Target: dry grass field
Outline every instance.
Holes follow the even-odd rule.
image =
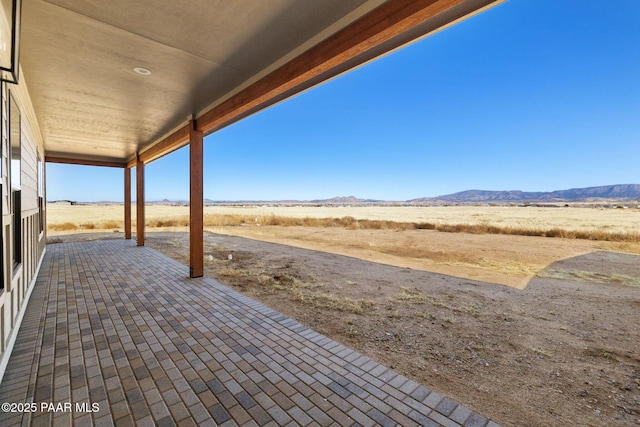
[[[444,207],[260,207],[206,207],[205,212],[205,227],[209,231],[344,255],[401,267],[406,267],[506,285],[522,289],[543,269],[557,261],[600,250],[640,253],[640,209],[561,208],[456,206]],[[49,235],[123,229],[123,207],[116,205],[101,206],[93,205],[59,206],[49,204],[47,214]],[[148,205],[146,209],[146,223],[149,231],[183,231],[189,223],[187,206]]]
[[[337,218],[350,217],[360,220],[374,220],[413,223],[427,223],[437,225],[458,225],[462,224],[538,230],[548,230],[557,229],[571,231],[580,231],[614,233],[640,233],[640,209],[565,208],[458,206],[435,207],[300,207],[256,206],[254,207],[205,207],[205,216],[233,219],[243,218],[247,223],[267,224],[272,217],[291,218]],[[118,205],[79,205],[73,206],[47,205],[48,228],[53,231],[63,229],[66,223],[74,224],[77,228],[110,229],[122,227],[123,221],[123,207]],[[148,205],[145,211],[148,225],[154,226],[154,222],[170,220],[183,221],[188,217],[188,207],[182,206]],[[135,222],[135,206],[133,213]]]
[[[639,209],[526,208],[502,207],[377,208],[257,208],[207,208],[205,241],[205,274],[392,368],[434,390],[494,419],[501,425],[625,426],[640,423],[640,314]],[[48,206],[49,242],[113,237],[122,238],[122,206]],[[186,207],[148,206],[146,244],[183,263],[189,264]]]

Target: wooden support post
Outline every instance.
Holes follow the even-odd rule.
[[[136,218],[137,224],[137,246],[144,246],[145,232],[145,221],[144,178],[144,164],[140,158],[138,158],[136,166],[136,208],[137,214]]]
[[[203,277],[204,273],[203,260],[204,256],[203,249],[203,145],[203,132],[196,130],[196,120],[190,122],[190,132],[189,136],[190,154],[190,278]]]
[[[131,219],[131,172],[130,168],[126,167],[124,169],[124,217],[125,239],[130,240],[132,237],[132,231],[131,227],[132,223]]]

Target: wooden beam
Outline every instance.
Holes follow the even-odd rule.
[[[67,164],[89,166],[113,167],[120,168],[126,168],[126,163],[106,161],[96,160],[76,159],[60,157],[50,156],[45,156],[45,162],[50,163]]]
[[[203,259],[204,259],[203,247],[203,132],[196,129],[196,121],[191,121],[189,128],[190,166],[190,278],[201,277],[204,275]]]
[[[135,157],[130,160],[129,161],[126,165],[127,168],[133,168],[137,166],[137,163],[138,159],[136,155]]]
[[[132,237],[132,232],[131,227],[132,223],[131,210],[131,168],[124,168],[124,217],[125,239],[130,240]]]
[[[136,210],[137,214],[136,218],[137,242],[137,246],[144,246],[145,236],[145,211],[144,188],[144,162],[138,157],[136,168]]]
[[[391,0],[360,19],[294,59],[197,118],[198,129],[207,135],[247,116],[382,55],[421,37],[445,27],[459,20],[505,0]]]
[[[190,136],[190,127],[188,125],[179,129],[167,137],[143,152],[139,156],[143,163],[148,163],[172,152],[188,144]]]

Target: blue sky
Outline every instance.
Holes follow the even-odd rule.
[[[470,189],[544,191],[612,184],[640,183],[640,0],[512,0],[286,101],[205,138],[205,198],[216,200],[316,199],[352,195],[363,198],[402,200],[447,194]],[[83,201],[109,200],[122,201],[123,171],[118,169],[47,164],[47,200],[67,199]],[[146,200],[188,199],[188,149],[182,149],[145,166]]]

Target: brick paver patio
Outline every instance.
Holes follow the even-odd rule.
[[[69,426],[97,425],[184,426],[206,425],[289,426],[357,426],[391,425],[498,426],[480,415],[311,330],[289,318],[207,278],[188,279],[188,268],[147,247],[136,247],[134,242],[112,240],[49,245],[8,367],[0,387],[0,402],[34,404],[15,412],[0,412],[0,425]]]

